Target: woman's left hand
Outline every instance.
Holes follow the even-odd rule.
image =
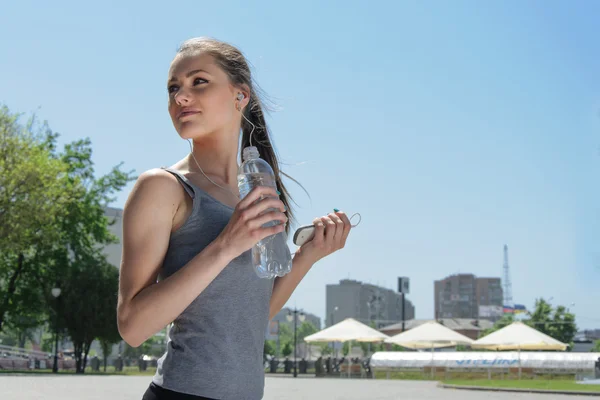
[[[344,247],[351,228],[351,222],[345,213],[341,211],[336,211],[325,216],[312,220],[315,227],[315,233],[313,239],[305,244],[297,250],[296,255],[306,259],[312,264],[340,249]]]

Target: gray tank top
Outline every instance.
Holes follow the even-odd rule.
[[[247,251],[232,261],[186,309],[175,319],[168,335],[166,352],[158,361],[157,371],[153,378],[155,384],[174,391],[217,399],[257,400],[263,398],[264,382],[263,356],[265,335],[269,317],[269,304],[273,287],[273,280],[258,278],[253,269],[251,261],[251,251]],[[180,269],[217,237],[230,220],[233,209],[212,197],[176,170],[162,168],[176,176],[193,200],[193,210],[187,222],[171,235],[168,249],[158,279],[164,279]]]

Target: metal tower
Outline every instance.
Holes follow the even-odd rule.
[[[514,307],[512,295],[512,286],[510,278],[509,268],[508,253],[508,246],[504,244],[504,253],[503,276],[503,292],[504,302],[503,306],[512,308]]]

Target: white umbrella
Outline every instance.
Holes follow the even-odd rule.
[[[348,341],[367,342],[381,342],[388,338],[388,336],[352,318],[348,318],[332,326],[304,338],[305,342],[344,342]]]
[[[475,349],[502,350],[518,350],[519,358],[519,377],[521,377],[521,369],[520,350],[558,350],[565,351],[568,345],[557,340],[519,321],[517,321],[474,342],[471,347]]]
[[[309,343],[318,342],[341,342],[343,343],[348,341],[367,342],[380,342],[385,340],[388,336],[352,318],[348,318],[332,326],[304,338],[305,341]],[[349,367],[348,374],[349,378],[351,372]],[[349,356],[349,366],[351,366],[351,361]]]
[[[501,350],[564,350],[569,346],[521,322],[515,322],[478,340],[472,343],[472,347],[476,349]]]
[[[385,340],[385,342],[400,345],[407,348],[416,349],[429,349],[445,347],[452,347],[458,345],[470,345],[473,340],[440,324],[435,321],[430,321],[408,331],[396,335]]]
[[[416,349],[431,349],[432,377],[434,373],[433,366],[434,348],[448,347],[452,347],[460,344],[465,345],[470,345],[473,340],[440,324],[435,321],[430,321],[408,331],[396,335],[386,340],[385,343],[391,343],[400,345],[407,348]]]

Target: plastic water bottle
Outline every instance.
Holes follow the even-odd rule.
[[[265,238],[258,242],[252,249],[252,261],[255,271],[260,278],[265,278],[269,279],[279,276],[283,276],[290,272],[292,267],[292,260],[290,251],[287,242],[287,234],[283,231]],[[269,186],[276,189],[276,180],[272,168],[265,160],[261,159],[258,150],[255,146],[250,146],[243,149],[243,162],[239,168],[238,179],[238,186],[242,200],[253,188],[259,186]],[[273,226],[282,223],[278,221],[271,221],[263,225],[263,227]],[[264,212],[277,211],[273,209],[268,209]]]

